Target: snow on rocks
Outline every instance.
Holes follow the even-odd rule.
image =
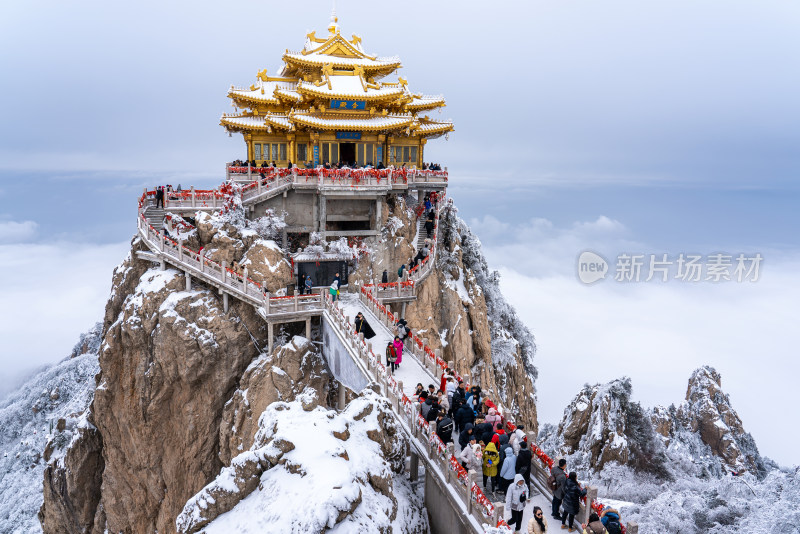
[[[94,387],[94,377],[99,370],[97,353],[99,324],[82,335],[69,358],[38,373],[0,402],[0,446],[4,453],[0,458],[0,532],[17,533],[29,533],[42,532],[37,515],[43,501],[42,486],[43,474],[49,462],[59,464],[77,432],[84,412],[90,404]],[[51,394],[58,390],[57,398]]]
[[[252,446],[258,423],[258,418],[267,406],[277,401],[291,401],[304,392],[313,391],[315,395],[302,395],[307,402],[304,407],[310,410],[327,397],[330,376],[324,358],[316,350],[313,344],[304,337],[296,336],[279,348],[271,355],[263,353],[250,364],[240,379],[238,388],[224,407],[220,429],[220,449],[219,456],[224,465],[229,465],[233,457]]]
[[[395,456],[401,457],[405,444],[386,400],[366,389],[340,413],[318,406],[310,410],[304,408],[302,399],[271,404],[260,417],[254,445],[234,459],[230,467],[224,468],[217,478],[189,500],[175,523],[179,533],[192,533],[201,530],[206,533],[307,532],[427,532],[427,520],[418,498],[414,497],[405,479],[393,476],[393,471],[402,465]]]

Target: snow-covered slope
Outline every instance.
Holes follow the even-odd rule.
[[[49,436],[53,438],[53,449],[48,448],[48,453],[55,455],[70,441],[81,416],[90,404],[95,386],[94,376],[99,372],[98,355],[101,325],[99,323],[88,332],[81,336],[70,357],[34,376],[0,403],[0,515],[0,533],[32,533],[41,531],[37,514],[42,503],[43,472],[47,462],[45,451]],[[64,430],[58,432],[59,419]]]
[[[405,438],[400,434],[386,400],[366,389],[340,413],[318,405],[313,398],[303,399],[304,395],[314,396],[310,388],[295,401],[271,403],[261,416],[253,447],[233,459],[230,466],[223,468],[218,477],[189,500],[176,522],[180,533],[243,533],[370,532],[427,533],[427,520],[420,498],[414,494],[406,476],[395,476],[403,467]]]

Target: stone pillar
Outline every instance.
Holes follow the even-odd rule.
[[[419,464],[419,457],[415,451],[411,451],[410,455],[409,470],[409,477],[412,482],[417,480],[418,476]]]
[[[338,391],[337,406],[339,410],[343,410],[345,406],[346,400],[346,390],[344,384],[341,382],[339,382],[338,387]]]
[[[319,215],[318,217],[319,211],[319,199],[317,198],[315,202],[312,202],[312,226],[311,231],[319,231]],[[317,195],[320,196],[322,195]]]
[[[381,225],[382,209],[382,203],[380,195],[376,200],[375,217],[375,225],[373,230],[380,230]]]
[[[319,231],[323,239],[326,237],[326,230],[327,208],[327,203],[325,195],[320,195],[319,198]]]
[[[627,534],[638,534],[638,525],[639,524],[634,521],[630,521],[626,524],[626,528]]]
[[[468,476],[465,487],[466,506],[468,514],[471,514],[473,510],[472,491],[472,478]]]
[[[586,505],[580,518],[575,518],[581,523],[587,523],[592,510],[592,503],[597,500],[598,492],[598,487],[589,486],[587,488],[586,501]]]
[[[306,324],[306,338],[311,341],[311,319],[309,318],[311,317],[307,318],[305,322]]]
[[[273,322],[268,322],[268,354],[272,356],[273,348],[274,326]]]
[[[160,259],[160,270],[164,271],[166,268],[165,260],[163,259],[164,258]],[[163,250],[163,239],[161,243],[162,245],[162,252]]]
[[[185,276],[185,284],[186,282],[185,290],[187,291],[191,291],[191,282],[192,282],[191,278],[191,274],[187,271],[186,270],[184,274]]]
[[[224,313],[227,313],[229,308],[229,298],[228,293],[223,292],[223,305]]]
[[[405,317],[406,309],[406,302],[402,302],[401,311],[401,318],[403,318]]]
[[[500,520],[504,519],[504,504],[496,503],[494,505],[494,513],[492,525],[496,525]]]

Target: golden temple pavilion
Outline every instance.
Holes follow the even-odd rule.
[[[425,145],[428,139],[445,135],[453,130],[452,121],[431,120],[426,113],[446,105],[443,96],[430,96],[412,92],[406,79],[396,75],[401,63],[398,57],[379,57],[365,52],[360,37],[345,38],[340,32],[338,19],[333,15],[325,38],[317,37],[314,31],[307,35],[304,48],[298,52],[286,51],[282,58],[284,65],[277,76],[268,76],[266,69],[258,72],[256,82],[247,88],[232,87],[227,95],[237,109],[236,113],[222,115],[221,124],[230,132],[241,132],[246,143],[248,160],[255,160],[257,165],[267,162],[283,167],[291,163],[309,167],[327,164],[422,167]]]

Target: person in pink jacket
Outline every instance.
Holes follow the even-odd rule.
[[[492,424],[493,429],[497,432],[498,427],[501,425],[502,421],[501,417],[497,413],[496,408],[489,408],[489,414],[485,418],[485,422]]]
[[[402,360],[403,347],[403,343],[400,339],[399,336],[395,336],[394,341],[394,345],[396,352],[397,359],[395,363],[396,366],[399,366]]]

